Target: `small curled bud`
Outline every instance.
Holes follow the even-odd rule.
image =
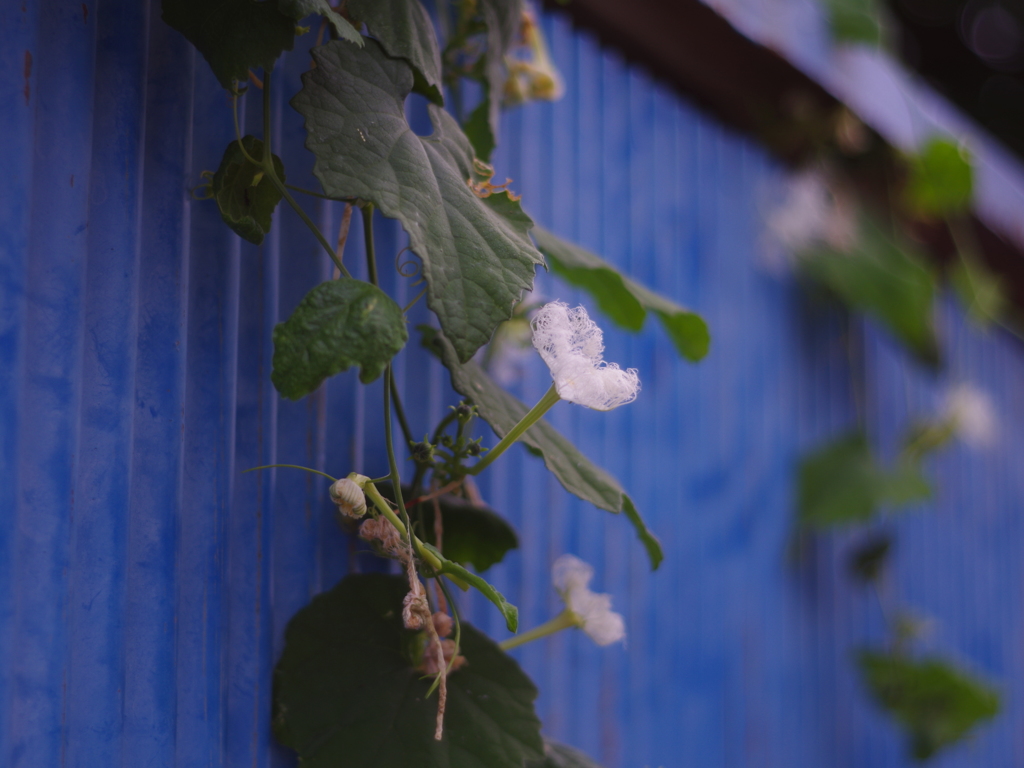
[[[367,508],[364,492],[356,482],[348,478],[338,480],[330,486],[330,495],[332,500],[338,507],[340,514],[350,518],[357,519],[366,514]]]
[[[415,443],[411,446],[411,453],[413,460],[419,463],[428,463],[433,457],[433,453],[434,447],[427,441]]]
[[[474,441],[467,446],[467,451],[468,455],[474,457],[479,456],[482,452],[482,448],[478,441]]]
[[[443,435],[441,439],[441,443],[445,448],[451,448],[454,444],[452,438],[448,435]]]
[[[473,408],[465,402],[460,402],[455,411],[457,418],[461,421],[465,421],[473,416]]]

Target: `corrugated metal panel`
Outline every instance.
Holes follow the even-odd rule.
[[[263,248],[241,244],[223,225],[213,204],[188,197],[202,170],[214,168],[233,131],[226,97],[186,41],[161,23],[157,4],[50,2],[0,5],[0,178],[0,696],[0,763],[13,766],[288,765],[291,759],[269,736],[271,672],[289,616],[349,570],[381,567],[358,556],[334,524],[322,480],[284,470],[242,475],[242,469],[274,461],[383,474],[380,383],[364,389],[344,374],[300,404],[280,401],[269,382],[270,330],[330,268],[300,221],[283,208]],[[521,607],[524,627],[547,619],[557,607],[547,572],[555,556],[570,551],[592,562],[629,623],[628,648],[597,649],[582,636],[561,636],[516,652],[543,692],[538,705],[549,734],[588,750],[611,768],[631,766],[897,766],[906,764],[897,732],[866,703],[850,665],[850,649],[881,638],[881,617],[869,594],[849,583],[841,557],[855,536],[826,537],[800,568],[786,564],[794,461],[803,449],[852,420],[857,397],[883,442],[908,415],[933,406],[946,378],[969,377],[991,390],[1003,417],[1000,449],[982,456],[954,447],[935,462],[942,493],[933,508],[901,518],[893,595],[937,619],[932,643],[999,683],[1008,707],[997,722],[935,763],[946,767],[1024,763],[1017,727],[1023,718],[1020,472],[1023,360],[1016,344],[968,329],[952,307],[941,307],[951,371],[938,381],[918,371],[880,333],[866,329],[863,365],[850,370],[840,324],[806,307],[794,285],[761,266],[760,204],[777,190],[781,174],[758,148],[728,132],[558,20],[546,27],[568,87],[564,101],[510,112],[497,164],[541,223],[601,253],[646,283],[705,314],[715,334],[712,355],[698,367],[682,363],[661,331],[607,335],[608,358],[639,367],[645,388],[638,403],[606,415],[560,405],[551,420],[624,481],[667,547],[667,563],[653,575],[626,524],[569,497],[537,462],[518,450],[495,466],[481,491],[518,526],[525,547],[492,572],[495,583]],[[424,433],[454,400],[443,369],[412,343],[396,374],[415,431]],[[311,187],[299,116],[279,102],[276,113],[290,180]],[[513,389],[530,402],[546,389],[546,373],[534,359],[513,370]],[[471,597],[466,609],[489,633],[505,636],[493,609]],[[405,244],[399,229],[381,225],[378,252],[395,253]],[[341,210],[318,201],[308,207],[327,230],[336,228]],[[578,298],[545,275],[539,290],[548,297]],[[388,289],[409,300],[409,282],[384,269]],[[363,272],[357,220],[346,259]],[[297,54],[283,63],[293,87],[306,62]],[[256,104],[246,104],[245,122],[258,133]]]

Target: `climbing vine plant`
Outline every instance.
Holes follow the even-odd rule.
[[[1009,306],[1001,280],[985,265],[969,215],[974,175],[968,151],[954,141],[934,136],[917,153],[890,158],[896,173],[890,184],[868,205],[844,170],[864,147],[856,142],[821,147],[817,158],[791,181],[784,201],[768,218],[769,229],[792,257],[792,267],[810,293],[879,322],[919,366],[937,373],[945,357],[932,320],[941,277],[933,261],[923,254],[915,229],[923,225],[946,231],[952,249],[944,274],[969,318],[982,327],[999,326],[1019,336],[1018,327],[1006,319]],[[887,632],[885,645],[859,649],[854,661],[867,695],[905,731],[911,756],[924,761],[961,740],[999,712],[999,694],[990,685],[954,661],[920,650],[926,625],[896,600],[885,573],[896,541],[891,521],[898,512],[931,499],[938,493],[926,470],[926,459],[959,438],[974,449],[988,448],[995,438],[996,418],[988,396],[967,381],[950,385],[939,413],[924,415],[905,426],[897,457],[885,462],[870,440],[861,407],[855,427],[828,439],[801,458],[796,475],[796,555],[814,539],[837,529],[864,529],[850,554],[849,575],[876,594]],[[845,138],[864,130],[847,112],[836,126],[837,135]],[[851,360],[859,356],[856,327],[847,315],[845,341]],[[861,384],[852,370],[852,391],[859,392]]]
[[[548,622],[498,644],[460,618],[451,589],[477,589],[499,611],[509,631],[519,633],[518,610],[481,575],[519,542],[505,519],[481,503],[473,481],[518,440],[526,445],[570,492],[631,524],[654,569],[664,557],[660,544],[619,482],[591,462],[541,417],[563,399],[601,412],[632,402],[640,388],[638,372],[603,360],[602,333],[584,308],[553,301],[532,314],[533,344],[551,371],[552,387],[531,409],[501,388],[474,356],[516,312],[540,264],[592,295],[602,313],[627,330],[638,331],[650,313],[661,322],[681,355],[696,362],[708,352],[709,334],[702,318],[622,275],[601,258],[536,227],[508,184],[494,185],[490,156],[497,142],[501,109],[527,100],[556,98],[563,90],[534,17],[519,0],[465,0],[437,3],[434,16],[417,0],[230,0],[163,0],[163,19],[194,43],[232,99],[237,134],[203,187],[231,229],[252,244],[262,243],[283,200],[303,220],[336,267],[336,278],[315,286],[273,333],[273,384],[286,399],[303,399],[334,374],[356,368],[364,385],[382,378],[388,476],[374,479],[342,468],[328,490],[340,516],[379,556],[399,563],[400,575],[353,574],[313,600],[290,621],[274,681],[274,729],[279,740],[297,752],[303,765],[379,768],[416,766],[508,768],[593,765],[582,753],[542,739],[533,703],[538,691],[506,650],[565,629],[579,627],[602,646],[622,640],[626,627],[606,596],[589,591],[592,568],[568,553],[553,563],[553,580],[566,609]],[[421,266],[425,300],[438,325],[417,329],[425,344],[450,371],[452,387],[463,397],[423,440],[413,434],[392,379],[393,360],[410,342],[406,311],[380,287],[373,227],[375,211],[400,223]],[[299,40],[314,40],[308,68],[289,104],[303,116],[319,192],[289,186],[270,120],[275,62]],[[357,210],[362,217],[369,280],[354,279],[344,259],[344,237],[335,249],[295,198],[306,193],[345,204],[344,223]],[[237,102],[244,91],[261,93],[264,123],[259,138],[238,131]],[[406,100],[414,93],[426,98],[431,135],[415,134],[406,117]],[[489,449],[470,435],[475,418],[488,423],[501,440]],[[413,475],[403,479],[395,454],[400,439],[413,460]]]

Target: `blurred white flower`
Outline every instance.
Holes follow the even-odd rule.
[[[995,411],[990,399],[986,393],[968,384],[961,384],[952,388],[947,392],[943,409],[944,418],[950,423],[955,434],[970,445],[978,448],[987,447],[994,442],[997,430],[997,425]]]
[[[604,349],[602,331],[589,317],[583,306],[571,309],[563,301],[545,304],[532,319],[533,343],[550,369],[558,394],[562,399],[597,410],[606,411],[633,401],[641,387],[636,369],[621,370],[617,364],[605,362],[601,357]]]
[[[588,586],[593,574],[593,567],[574,556],[566,554],[556,559],[552,571],[554,585],[561,595],[566,604],[567,610],[574,614],[578,625],[600,646],[605,646],[625,639],[625,626],[623,616],[611,610],[611,596],[607,594],[597,594],[590,591]]]
[[[848,250],[856,240],[857,220],[852,203],[829,187],[820,171],[810,170],[797,174],[788,181],[782,203],[768,214],[766,223],[774,238],[791,252],[798,252],[817,242],[824,242],[840,250]]]

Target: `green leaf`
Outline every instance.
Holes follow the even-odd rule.
[[[282,196],[277,187],[266,177],[262,166],[252,163],[245,156],[237,141],[232,141],[226,149],[220,165],[211,182],[211,191],[225,223],[241,237],[257,245],[261,244],[266,234],[270,230],[272,214]],[[251,136],[245,136],[241,141],[246,153],[255,160],[261,161],[263,156],[263,142]],[[283,182],[285,178],[284,168],[280,159],[275,155],[273,161],[279,179]]]
[[[387,364],[404,345],[408,337],[404,318],[398,305],[378,288],[368,283],[347,278],[321,283],[308,293],[288,320],[276,326],[273,333],[274,350],[272,381],[282,396],[295,400],[315,390],[323,380],[355,365],[361,367],[360,380],[366,384],[379,377]]]
[[[486,47],[483,60],[483,80],[485,84],[484,95],[487,105],[487,121],[493,142],[496,143],[499,132],[500,110],[501,102],[507,77],[506,58],[516,45],[522,20],[523,6],[521,0],[478,0],[478,8],[481,19],[486,29]]]
[[[300,21],[313,14],[319,14],[325,18],[339,37],[360,47],[364,45],[363,37],[358,29],[344,17],[332,8],[328,0],[278,0],[278,6],[281,12],[295,20]]]
[[[961,254],[961,258],[954,267],[949,280],[972,321],[984,326],[999,320],[1010,303],[1001,278],[986,267],[982,261],[968,254]]]
[[[964,211],[968,208],[973,192],[973,171],[968,153],[955,142],[942,139],[933,139],[926,144],[919,154],[908,158],[910,173],[905,191],[907,202],[916,213],[929,216],[944,216]]]
[[[413,91],[423,95],[438,105],[444,104],[441,73],[441,57],[433,24],[427,11],[418,0],[348,0],[346,9],[353,18],[366,23],[367,27],[390,57],[403,59],[412,67],[414,75]]]
[[[474,504],[466,499],[446,493],[437,500],[441,510],[443,533],[442,540],[444,557],[460,563],[471,563],[477,571],[482,572],[501,561],[509,550],[518,548],[519,542],[515,529],[500,515],[490,508]],[[430,501],[418,505],[423,525],[418,534],[422,540],[436,546],[434,535],[434,504]],[[381,484],[381,494],[394,502],[389,484]],[[404,499],[412,499],[412,488],[403,486]]]
[[[421,651],[423,635],[402,628],[402,600],[408,589],[405,578],[380,574],[350,575],[329,591],[317,596],[291,619],[285,634],[285,647],[274,673],[274,732],[280,742],[296,751],[305,768],[479,768],[521,768],[525,761],[541,758],[540,723],[532,707],[538,691],[516,662],[483,634],[463,622],[460,650],[469,663],[449,675],[443,740],[433,740],[438,697],[426,697],[431,682],[414,668],[412,659]]]
[[[828,0],[832,37],[835,42],[862,43],[878,47],[884,42],[885,26],[882,11],[877,0]]]
[[[546,466],[568,491],[602,509],[616,514],[625,511],[647,551],[654,570],[664,557],[660,545],[644,524],[634,505],[614,478],[596,466],[546,421],[542,419],[529,429],[519,440],[533,452],[543,458]],[[496,384],[478,364],[471,362],[463,364],[458,361],[454,348],[441,332],[425,333],[425,342],[441,359],[450,372],[453,388],[475,404],[481,417],[488,422],[500,438],[508,433],[529,410],[527,406]]]
[[[496,138],[490,122],[490,108],[489,89],[485,86],[484,98],[468,117],[463,127],[466,135],[471,144],[476,157],[486,163],[490,163],[490,157],[496,145]]]
[[[544,758],[539,761],[527,762],[527,768],[602,768],[582,752],[576,749],[545,738],[544,743]]]
[[[888,711],[909,735],[912,754],[918,760],[927,759],[942,748],[958,741],[981,722],[995,716],[1000,709],[999,695],[995,690],[942,660],[934,658],[914,660],[901,655],[871,651],[863,651],[858,654],[858,662],[864,682],[876,703]]]
[[[272,69],[276,60],[283,51],[293,49],[295,29],[294,19],[282,13],[275,3],[255,0],[162,0],[162,18],[170,26],[185,36],[205,58],[222,86],[229,89],[233,87],[233,81],[246,81],[250,68]]]
[[[872,537],[860,545],[851,553],[850,562],[850,570],[857,579],[864,582],[871,582],[878,578],[888,558],[892,542],[888,535],[883,534]]]
[[[316,67],[302,76],[304,87],[291,103],[306,117],[307,146],[316,156],[315,172],[329,196],[370,200],[387,216],[399,219],[408,233],[412,250],[421,258],[428,285],[427,301],[464,362],[488,341],[497,325],[511,316],[513,305],[532,284],[535,266],[544,261],[526,234],[533,223],[505,193],[478,199],[467,183],[473,176],[473,150],[452,117],[433,105],[427,106],[435,132],[429,137],[416,136],[407,123],[403,106],[412,84],[411,69],[402,61],[388,58],[376,43],[369,41],[363,52],[335,42],[313,51]]]
[[[881,321],[919,360],[933,367],[938,366],[940,359],[932,318],[935,287],[935,277],[922,258],[910,250],[893,242],[874,222],[864,219],[861,223],[858,242],[850,252],[840,251],[821,243],[801,253],[799,262],[802,273],[830,291],[852,310],[865,312]]]
[[[930,487],[917,466],[908,462],[899,464],[895,469],[887,470],[878,466],[871,452],[865,435],[859,431],[840,437],[809,454],[801,462],[798,474],[798,521],[805,526],[821,528],[867,522],[874,516],[882,505],[900,506],[927,499],[930,495]]]
[[[477,589],[500,610],[506,621],[507,629],[513,633],[518,631],[518,610],[516,606],[508,602],[503,595],[484,579],[455,562],[447,559],[434,547],[428,543],[423,545],[442,560],[441,573],[453,576],[460,581]]]
[[[540,251],[548,258],[553,271],[571,284],[583,288],[596,299],[599,309],[618,325],[633,332],[641,330],[648,311],[652,311],[661,322],[680,354],[691,361],[699,361],[708,353],[710,337],[706,323],[699,315],[680,306],[625,277],[598,256],[558,237],[536,225],[532,233]]]

